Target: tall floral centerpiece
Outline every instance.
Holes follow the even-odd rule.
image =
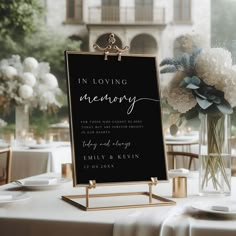
[[[233,108],[236,104],[236,71],[232,64],[231,53],[225,49],[221,48],[201,48],[195,42],[195,36],[188,35],[187,38],[191,46],[190,50],[184,52],[176,58],[167,58],[162,61],[160,65],[162,68],[160,74],[170,73],[174,73],[173,77],[169,78],[163,89],[163,96],[178,117],[175,123],[171,125],[170,130],[174,135],[183,121],[197,117],[201,119],[199,142],[200,142],[199,159],[200,163],[199,170],[199,190],[201,195],[211,195],[216,194],[229,195],[231,191],[231,176],[230,133],[230,116],[233,112]]]
[[[49,63],[45,62],[39,62],[33,57],[27,57],[22,61],[19,55],[13,55],[7,59],[2,59],[0,62],[0,109],[1,113],[8,113],[12,107],[15,107],[16,121],[16,139],[20,139],[28,131],[29,125],[29,110],[37,107],[42,110],[46,110],[50,108],[58,107],[62,106],[58,99],[62,92],[58,85],[57,79],[50,71],[50,67]]]

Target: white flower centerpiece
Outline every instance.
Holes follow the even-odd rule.
[[[0,118],[0,128],[3,127],[5,127],[7,124],[7,122]]]
[[[160,65],[162,68],[160,73],[176,73],[169,81],[164,88],[163,95],[167,102],[178,115],[178,119],[176,119],[176,123],[171,125],[170,130],[172,134],[176,133],[183,121],[197,117],[201,117],[200,144],[200,194],[230,194],[230,175],[231,177],[230,168],[230,148],[229,144],[230,132],[229,116],[233,113],[233,108],[236,104],[236,73],[235,68],[232,64],[231,54],[228,50],[221,48],[199,48],[198,45],[191,43],[191,50],[184,52],[177,58],[167,58],[162,61]],[[192,36],[192,42],[194,42],[194,36]],[[205,143],[205,147],[201,144]],[[191,39],[188,34],[188,39]]]
[[[12,107],[16,107],[16,122],[16,126],[25,124],[27,127],[27,117],[19,117],[19,112],[22,116],[23,113],[28,114],[28,110],[32,109],[37,107],[42,110],[47,110],[50,108],[54,109],[55,108],[61,107],[62,104],[60,103],[59,98],[62,94],[62,90],[59,88],[57,79],[50,71],[50,67],[49,63],[45,62],[39,62],[33,57],[28,57],[21,61],[20,55],[13,55],[7,59],[2,59],[0,62],[0,109],[2,113],[7,113]],[[24,127],[20,127],[21,131]]]

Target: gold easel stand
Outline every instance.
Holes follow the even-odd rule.
[[[128,208],[149,207],[169,205],[173,205],[176,204],[174,201],[161,197],[152,193],[152,187],[158,183],[157,178],[153,177],[148,183],[149,191],[147,192],[134,192],[112,193],[90,194],[89,190],[96,187],[96,181],[92,180],[90,181],[88,186],[85,187],[86,193],[85,195],[72,195],[62,196],[62,200],[63,200],[83,210],[87,211],[102,210],[123,209]],[[107,199],[108,197],[113,202],[115,197],[120,197],[119,200],[122,203],[115,205],[111,204]],[[92,204],[96,206],[90,206],[91,201],[95,198],[101,198],[96,202]],[[139,200],[138,197],[141,197],[140,200],[143,203],[132,203],[136,200]],[[123,200],[122,197],[127,197]],[[103,201],[98,201],[103,198]],[[131,203],[128,203],[130,199]]]

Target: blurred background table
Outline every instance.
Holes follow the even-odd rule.
[[[71,147],[69,142],[53,142],[51,145],[45,146],[41,148],[36,146],[28,147],[21,146],[17,147],[13,147],[12,160],[12,164],[11,179],[12,181],[23,178],[44,173],[51,172],[61,173],[61,163],[72,163],[71,156]]]
[[[63,122],[49,125],[49,132],[52,136],[53,134],[53,140],[60,141],[70,141],[70,136],[69,123],[66,121]]]
[[[175,152],[173,151],[198,154],[199,150],[199,133],[197,132],[191,132],[193,133],[188,133],[180,135],[174,136],[168,135],[170,134],[165,135],[165,141],[167,152]],[[174,159],[172,155],[167,155],[168,159],[168,167],[169,169],[178,168],[188,168],[188,161],[187,159],[180,156],[175,159]],[[192,163],[192,169],[194,170],[198,169],[198,160],[194,160]]]

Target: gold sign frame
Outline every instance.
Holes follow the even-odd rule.
[[[62,200],[79,208],[86,211],[98,210],[121,209],[125,208],[144,207],[149,207],[169,205],[173,205],[177,204],[173,201],[155,194],[154,195],[152,189],[154,185],[157,185],[158,181],[157,177],[151,177],[149,181],[125,182],[119,182],[115,183],[111,182],[105,183],[96,183],[96,180],[90,180],[88,184],[76,184],[75,179],[76,179],[75,166],[73,169],[73,183],[74,187],[85,187],[85,194],[79,195],[68,195],[62,196]],[[91,200],[95,198],[120,197],[127,197],[129,196],[144,196],[148,198],[144,203],[121,205],[116,204],[111,206],[96,206],[94,207],[90,205]],[[105,186],[110,185],[114,186],[121,185],[126,185],[128,184],[132,185],[137,184],[147,184],[149,189],[148,191],[136,192],[102,193],[90,194],[90,190],[94,189],[98,186]],[[128,45],[122,49],[118,47],[115,43],[116,42],[114,33],[110,33],[108,40],[108,45],[103,48],[96,44],[95,43],[94,48],[104,53],[104,60],[108,60],[109,55],[118,57],[118,61],[122,61],[122,53],[129,49]],[[167,163],[165,158],[165,170],[167,173]],[[72,141],[72,150],[74,154],[73,138]],[[71,129],[71,133],[73,137],[73,129]],[[75,158],[73,154],[73,160]],[[163,180],[158,182],[164,182]],[[79,201],[82,200],[82,203]],[[69,94],[70,97],[70,91]],[[167,178],[168,181],[168,175]]]

